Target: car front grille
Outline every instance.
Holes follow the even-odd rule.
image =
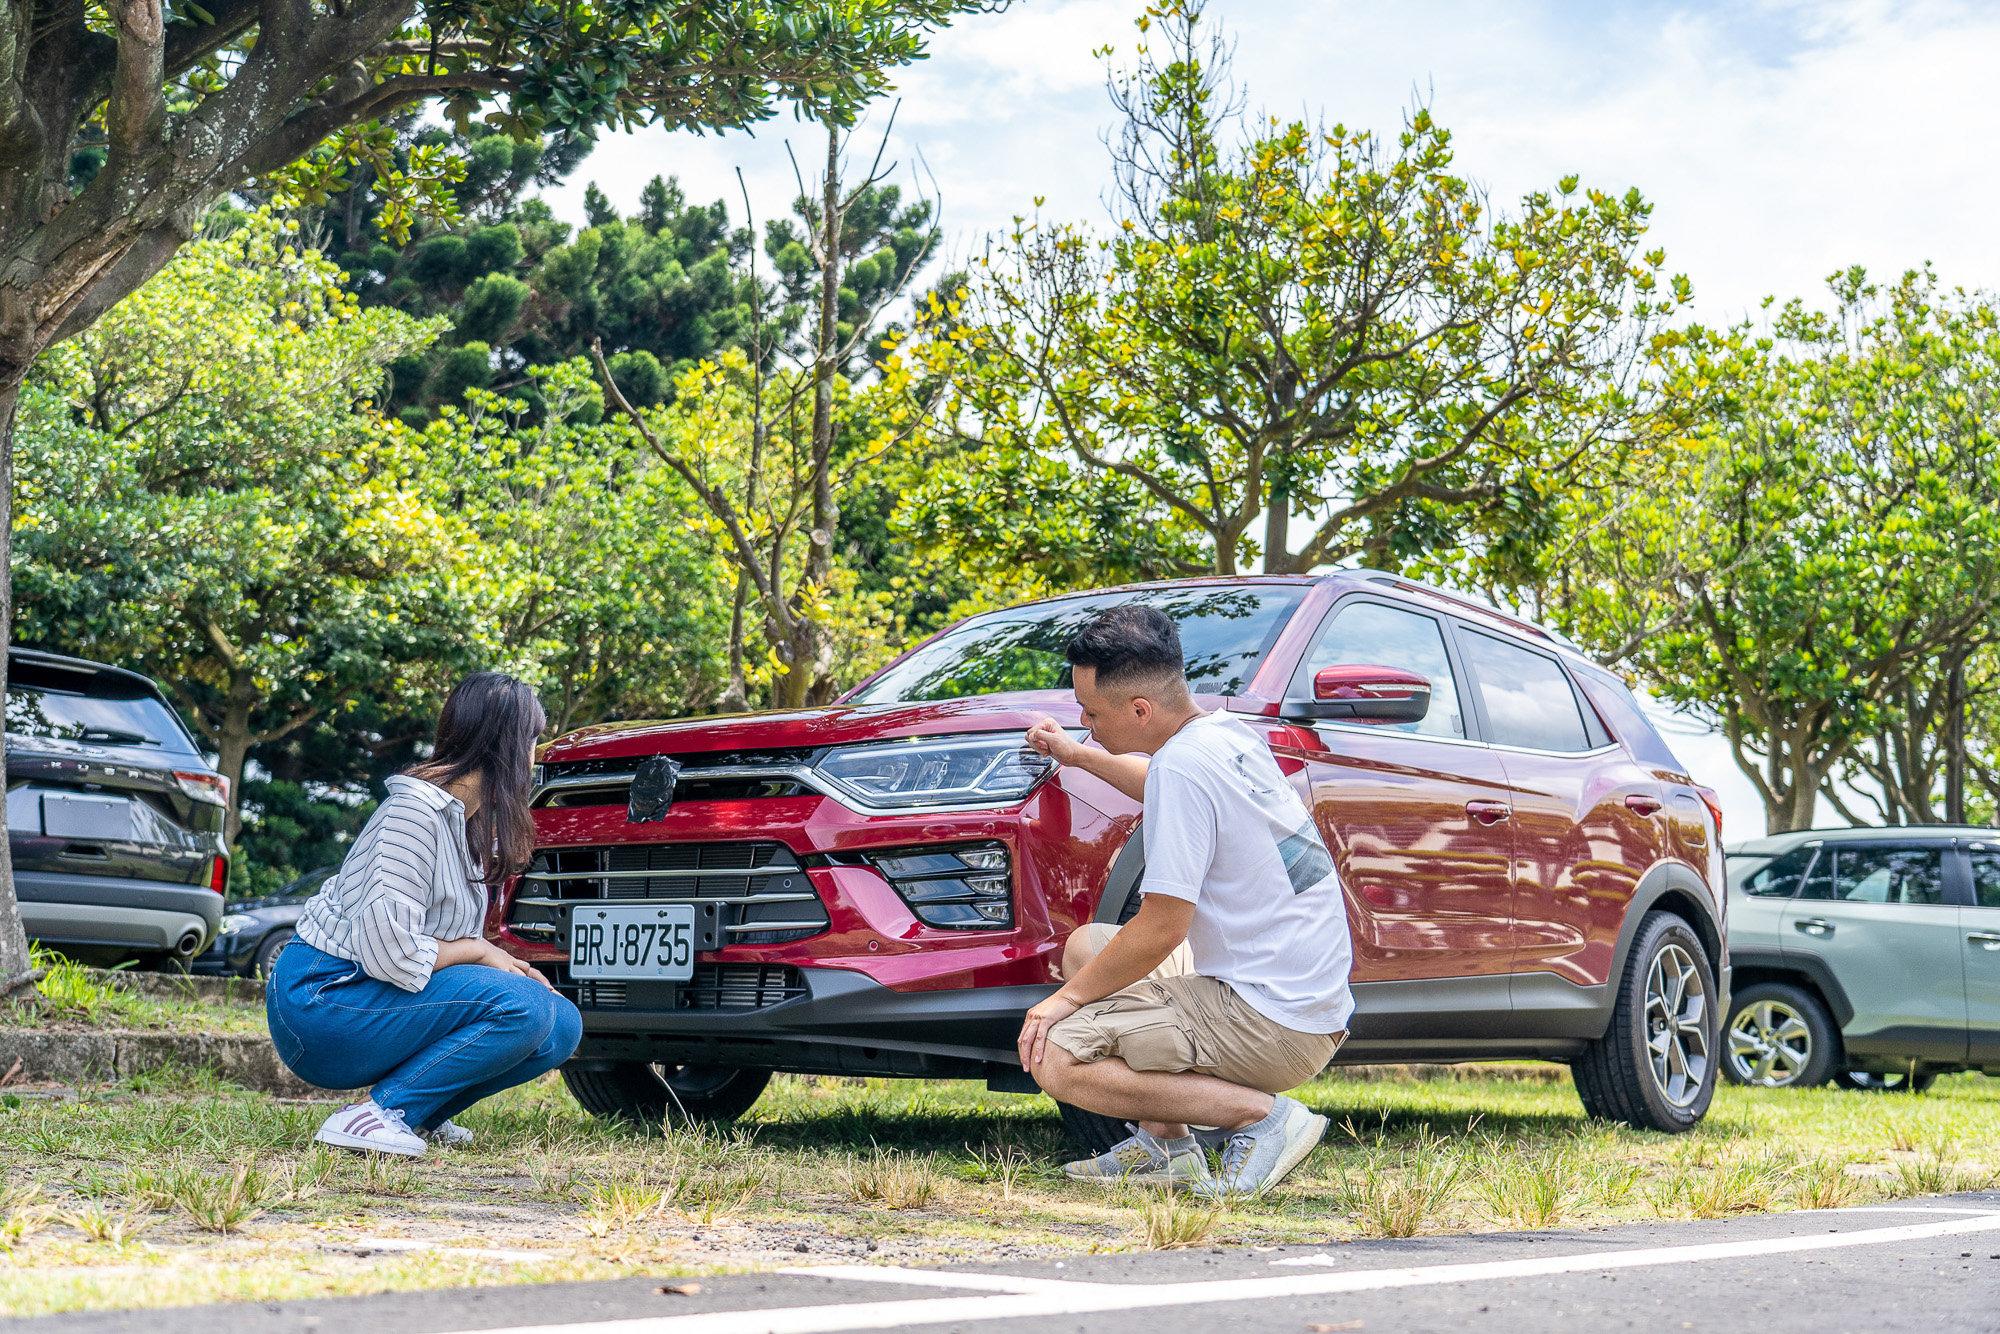
[[[695,904],[702,951],[734,944],[772,944],[799,940],[828,929],[831,921],[805,870],[788,847],[777,841],[635,845],[545,850],[535,855],[516,900],[516,920],[532,929],[558,920],[549,908],[581,900]]]
[[[801,970],[789,965],[746,963],[697,963],[689,980],[676,983],[659,983],[571,979],[567,965],[540,965],[558,990],[584,1010],[637,1009],[709,1012],[754,1012],[810,995]]]

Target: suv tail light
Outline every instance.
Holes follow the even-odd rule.
[[[230,782],[228,778],[208,771],[174,771],[174,776],[183,792],[193,800],[226,807],[229,801]]]
[[[225,857],[213,857],[208,887],[219,894],[226,894],[229,863]]]
[[[1722,841],[1723,821],[1723,814],[1717,793],[1705,787],[1696,786],[1694,789],[1708,809],[1714,821],[1716,846],[1720,847]]]

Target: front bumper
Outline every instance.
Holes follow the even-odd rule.
[[[1020,1068],[1014,1045],[1025,1011],[1055,991],[1053,984],[914,991],[894,991],[851,969],[799,968],[789,998],[756,1009],[600,1009],[584,1007],[584,1037],[572,1063],[584,1065],[623,1062],[735,1066],[814,1074],[986,1079],[996,1090],[1032,1092],[1036,1087]]]

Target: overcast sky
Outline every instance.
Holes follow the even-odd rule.
[[[1656,205],[1651,237],[1695,284],[1698,316],[1713,323],[1743,318],[1768,294],[1819,299],[1827,273],[1856,262],[1885,277],[1929,260],[1950,285],[2000,287],[2000,254],[1992,240],[2000,183],[1992,165],[2000,119],[2000,5],[1780,0],[1681,5],[1635,1],[1214,0],[1208,11],[1237,41],[1235,76],[1253,107],[1393,132],[1418,96],[1455,135],[1459,167],[1502,203],[1576,172],[1588,186],[1620,191],[1635,185]],[[1019,0],[1005,13],[968,17],[931,41],[932,57],[899,77],[901,104],[888,150],[904,185],[915,183],[919,153],[940,196],[953,248],[963,254],[1042,197],[1045,217],[1099,219],[1109,163],[1101,138],[1112,122],[1096,47],[1111,44],[1124,59],[1137,41],[1132,0]],[[563,218],[580,221],[583,185],[591,180],[628,211],[651,175],[678,175],[691,200],[725,199],[740,219],[739,166],[761,219],[787,208],[795,191],[786,138],[808,175],[825,150],[816,130],[782,118],[749,135],[642,134],[609,136],[551,203]],[[1762,831],[1761,807],[1717,740],[1676,736],[1687,761],[1726,795],[1731,840]]]

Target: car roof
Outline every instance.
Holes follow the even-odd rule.
[[[1724,849],[1728,855],[1774,856],[1808,844],[1824,842],[1879,842],[1886,839],[1902,842],[1947,842],[1966,839],[2000,839],[2000,829],[1987,826],[1961,825],[1915,825],[1911,826],[1870,826],[1823,828],[1800,830],[1743,841]]]
[[[1582,656],[1579,647],[1562,635],[1477,599],[1472,595],[1446,590],[1391,572],[1368,569],[1341,569],[1318,574],[1203,575],[1178,579],[1141,582],[1062,593],[1021,605],[1034,605],[1109,594],[1199,586],[1290,585],[1304,587],[1329,584],[1379,591],[1386,589],[1428,607],[1432,611],[1487,622],[1494,628],[1539,640],[1572,656]]]
[[[157,683],[145,675],[108,664],[58,654],[41,650],[11,646],[8,650],[9,664],[17,663],[89,676],[108,677],[142,689],[157,696],[162,693]]]

